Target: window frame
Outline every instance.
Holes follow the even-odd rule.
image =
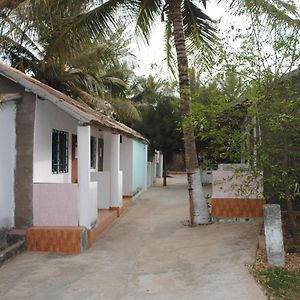
[[[97,163],[97,141],[96,137],[92,136],[90,138],[90,168],[92,169],[96,169]]]
[[[57,174],[68,173],[69,171],[69,133],[65,131],[54,129],[52,131],[52,174]]]

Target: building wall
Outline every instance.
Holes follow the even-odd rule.
[[[79,215],[78,204],[78,197],[77,184],[44,184],[38,183],[34,184],[33,191],[33,226],[78,226]]]
[[[120,145],[120,168],[122,172],[123,170],[123,195],[126,195],[131,196],[133,192],[133,139],[122,136],[122,142]]]
[[[1,93],[20,93],[22,99],[16,100],[15,113],[15,120],[11,121],[12,115],[5,112],[4,106],[13,104],[2,104],[0,110],[2,109],[1,121],[6,124],[0,127],[1,133],[1,142],[4,145],[0,151],[8,151],[6,154],[2,153],[1,158],[0,169],[5,173],[6,179],[3,181],[0,176],[1,183],[5,183],[5,187],[1,188],[0,194],[9,191],[11,196],[5,195],[5,200],[0,198],[0,202],[10,204],[4,208],[0,207],[1,214],[9,215],[9,224],[5,221],[6,224],[18,227],[26,227],[31,226],[32,222],[32,166],[33,144],[33,128],[35,113],[35,96],[30,93],[25,91],[19,84],[0,75],[0,87]],[[6,137],[12,134],[11,130],[15,132],[15,142]],[[5,118],[10,119],[11,126],[5,120]],[[9,210],[7,213],[7,207]],[[9,175],[11,176],[9,180]]]
[[[16,147],[15,123],[16,111],[16,106],[15,102],[10,102],[6,103],[0,104],[0,227],[14,227],[14,175],[15,171]]]
[[[253,178],[249,172],[219,171],[212,171],[212,197],[211,204],[212,206],[211,215],[214,220],[223,219],[232,220],[248,218],[259,218],[263,216],[263,206],[266,202],[263,198],[261,182],[261,178]]]
[[[79,143],[78,128],[78,121],[57,107],[49,101],[45,100],[37,100],[36,117],[34,137],[35,137],[34,148],[34,176],[33,180],[35,184],[45,183],[39,187],[43,190],[47,189],[47,183],[50,183],[49,188],[53,188],[52,194],[51,192],[47,198],[47,202],[51,202],[56,192],[62,192],[64,188],[74,190],[71,184],[72,180],[72,134],[77,135],[77,140]],[[68,132],[68,172],[64,173],[54,174],[52,172],[52,135],[53,129],[64,131]],[[87,212],[88,218],[94,221],[97,217],[97,182],[89,182],[86,189],[84,192],[87,196],[86,201],[88,202],[89,208]],[[37,193],[35,199],[35,208],[34,212],[36,213],[35,219],[41,216],[41,212],[43,208],[50,204],[48,203],[44,203],[46,200],[40,198],[41,193]],[[95,128],[90,128],[90,136],[96,137],[96,169],[90,169],[91,172],[96,171],[98,166],[98,138],[102,137],[102,133]],[[77,201],[77,193],[71,192],[68,193],[68,197],[73,198],[66,200],[66,205],[68,201]],[[69,184],[69,188],[67,185],[63,185],[54,189],[54,183],[65,184]],[[69,222],[69,219],[60,218],[60,222]],[[75,223],[76,216],[73,214],[72,224]],[[73,205],[74,210],[81,210]],[[89,141],[88,135],[85,141]],[[78,173],[80,170],[80,166],[78,166]],[[79,156],[79,148],[77,148],[78,154]],[[60,209],[61,213],[63,213],[63,209]],[[53,205],[51,203],[51,208],[53,209]],[[62,206],[57,206],[57,209]],[[76,184],[76,191],[78,186]],[[65,196],[66,192],[62,194]],[[39,225],[41,222],[39,219]]]
[[[263,192],[261,182],[261,177],[254,179],[250,173],[244,172],[224,171],[218,171],[212,171],[212,198],[219,198],[223,199],[226,198],[237,199],[235,198],[244,199],[258,199],[263,198]]]
[[[133,193],[135,194],[142,190],[145,190],[147,187],[147,177],[146,179],[147,173],[147,147],[144,143],[134,139],[133,144]]]
[[[108,132],[104,132],[103,134],[104,144],[104,148],[103,152],[104,157],[103,166],[103,171],[105,171],[110,172],[111,168],[111,142],[112,134]]]
[[[98,142],[99,143],[98,139],[101,138],[103,139],[103,132],[97,129],[98,128],[91,127],[91,136],[95,137],[96,139],[96,167],[95,169],[91,168],[91,171],[98,172],[98,163],[99,157],[98,148],[99,150],[98,146]]]
[[[33,166],[34,144],[34,129],[35,123],[36,101],[36,95],[29,92],[24,92],[21,99],[17,101],[16,112],[16,160],[15,183],[15,227],[20,228],[27,228],[33,225],[33,205],[32,201],[33,197]]]
[[[38,100],[36,107],[36,115],[34,141],[34,170],[33,181],[36,183],[71,183],[71,161],[72,157],[71,153],[72,143],[71,134],[77,134],[77,121],[73,118],[61,110],[49,101],[45,100]],[[52,130],[54,129],[65,131],[69,133],[68,150],[68,173],[52,174]]]
[[[93,182],[97,182],[98,188],[98,193],[97,197],[98,209],[108,209],[110,206],[111,193],[110,188],[111,184],[110,173],[111,172],[105,171],[101,172],[92,172],[91,175],[91,181]]]

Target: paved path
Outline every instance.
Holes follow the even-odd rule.
[[[110,299],[143,300],[151,299],[155,300],[164,299],[210,300],[221,299],[255,300],[266,299],[262,292],[246,269],[245,264],[254,260],[257,241],[258,223],[222,223],[192,228],[185,227],[179,222],[187,219],[188,211],[185,177],[177,176],[170,180],[171,185],[167,188],[153,187],[141,197],[117,223],[84,254],[70,255],[26,252],[20,255],[0,268],[0,299],[11,300],[27,299],[33,300],[54,299],[61,300]]]

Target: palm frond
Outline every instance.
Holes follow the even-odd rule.
[[[99,111],[106,113],[106,105],[105,100],[99,97],[96,97],[85,91],[81,89],[76,86],[73,87],[73,91],[76,95],[77,93],[77,100],[81,100],[83,102],[87,104],[91,107],[98,110]]]
[[[9,59],[13,67],[20,69],[23,71],[29,71],[34,73],[36,65],[39,63],[39,59],[35,56],[35,54],[9,37],[2,35],[4,36],[0,36],[1,53],[3,58],[5,59]]]
[[[185,35],[189,43],[188,48],[191,50],[198,48],[202,50],[202,54],[207,56],[214,53],[217,40],[216,32],[217,32],[216,26],[216,22],[214,21],[206,14],[196,5],[192,1],[188,0],[184,0],[182,12],[184,28]]]
[[[28,29],[27,27],[21,28],[20,24],[18,24],[8,17],[5,21],[0,22],[1,34],[1,36],[5,36],[14,40],[15,44],[18,43],[22,46],[24,47],[33,53],[35,53],[35,56],[43,57],[43,52],[34,40],[34,39],[30,37],[27,33]]]
[[[115,13],[125,7],[132,7],[131,1],[117,0],[108,0],[88,11],[65,19],[64,24],[60,24],[59,28],[55,28],[56,32],[55,36],[56,36],[55,40],[53,44],[53,48],[57,47],[62,44],[68,42],[70,47],[84,49],[91,41],[95,40],[99,37],[105,38],[112,33],[114,29],[118,28],[122,23]]]
[[[173,76],[175,77],[176,69],[176,61],[174,51],[173,30],[172,25],[168,17],[167,20],[165,22],[165,28],[164,39],[165,43],[166,59],[167,65]]]
[[[135,105],[130,100],[121,98],[115,98],[115,97],[108,100],[111,106],[113,111],[116,115],[119,120],[126,123],[131,121],[134,120],[141,120],[141,116]]]
[[[15,9],[21,4],[29,0],[1,0],[0,3],[0,11],[4,13],[4,14]]]
[[[161,0],[138,0],[140,1],[135,1],[137,2],[137,6],[135,7],[136,13],[136,29],[135,31],[137,35],[141,37],[148,43],[149,43],[149,37],[155,21],[157,17],[157,16],[161,15],[163,6],[163,1]]]
[[[294,2],[288,1],[290,2],[279,0],[220,0],[218,1],[228,4],[228,8],[229,12],[235,15],[240,15],[255,14],[263,17],[265,22],[265,26],[273,27],[276,23],[277,27],[280,24],[285,27],[293,27],[300,28],[300,17],[299,12],[297,7]]]

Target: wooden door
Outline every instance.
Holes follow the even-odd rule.
[[[78,183],[78,164],[77,147],[77,135],[72,134],[72,169],[71,171],[72,183]]]
[[[103,163],[104,147],[104,143],[103,139],[98,139],[98,170],[99,172],[103,171]]]

